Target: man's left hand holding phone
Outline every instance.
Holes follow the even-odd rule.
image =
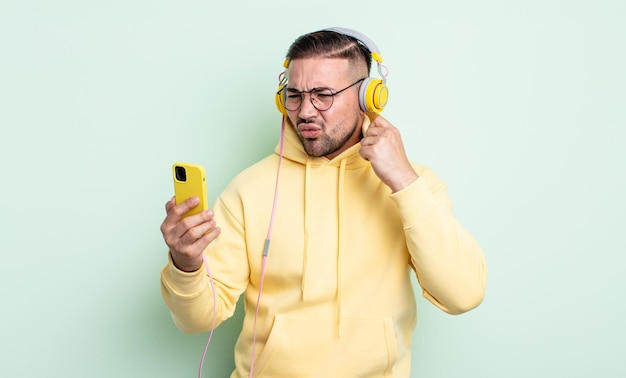
[[[172,167],[175,194],[165,205],[167,215],[160,228],[165,241],[169,248],[174,265],[182,271],[191,272],[195,271],[202,267],[203,261],[202,252],[221,232],[215,221],[213,211],[208,207],[204,169],[199,165],[177,162]]]

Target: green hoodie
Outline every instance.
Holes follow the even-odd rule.
[[[248,377],[255,340],[254,377],[410,377],[411,338],[416,322],[416,302],[410,275],[415,272],[424,297],[451,315],[471,310],[482,301],[486,282],[486,267],[480,247],[454,218],[445,186],[428,168],[415,164],[419,179],[395,194],[378,179],[369,163],[359,155],[359,143],[331,160],[311,157],[306,154],[292,127],[286,125],[284,155],[279,177],[276,213],[258,314],[255,338],[254,321],[261,277],[262,257],[272,210],[279,150],[239,174],[216,200],[213,210],[222,234],[205,250],[217,294],[216,324],[220,323],[233,315],[239,296],[245,294],[245,316],[242,330],[236,345],[234,378]],[[208,276],[203,269],[190,273],[181,272],[170,261],[162,272],[162,294],[176,325],[187,334],[209,331],[213,320],[213,298]]]

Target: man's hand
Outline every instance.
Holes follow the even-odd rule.
[[[376,116],[372,121],[364,137],[361,141],[360,155],[371,163],[373,169],[377,176],[387,185],[391,188],[394,193],[404,188],[414,181],[419,177],[411,165],[406,155],[399,130],[381,116]]]
[[[193,197],[180,204],[176,205],[174,196],[165,206],[167,215],[160,228],[166,244],[169,246],[171,255],[175,266],[182,271],[191,272],[200,268],[203,262],[202,254],[205,248],[220,234],[220,230],[216,225],[213,212],[211,209],[192,216],[181,218],[186,212],[199,204],[198,197]]]

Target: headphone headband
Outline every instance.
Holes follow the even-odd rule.
[[[382,63],[382,56],[378,48],[373,41],[363,34],[355,30],[346,28],[336,27],[332,27],[321,30],[322,31],[329,31],[334,32],[352,37],[356,39],[364,45],[369,49],[372,55],[372,59],[379,63]]]

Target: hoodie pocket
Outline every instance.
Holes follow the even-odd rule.
[[[285,316],[277,315],[267,342],[257,360],[255,377],[322,377],[326,378],[341,377],[393,377],[393,368],[397,355],[397,347],[392,318],[365,319],[355,318],[343,318],[339,326],[335,318],[303,317]],[[338,328],[341,327],[341,337]]]

